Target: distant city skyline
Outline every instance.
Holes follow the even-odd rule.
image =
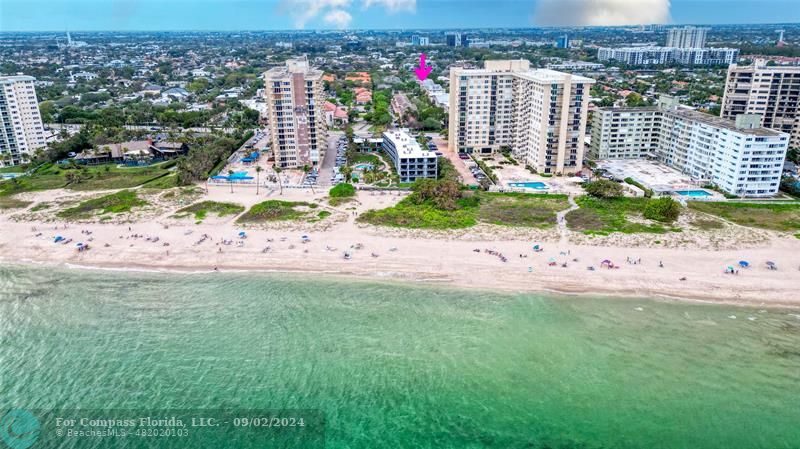
[[[473,0],[160,0],[0,0],[0,31],[164,31],[203,30],[214,31],[259,30],[479,28],[551,26],[608,26],[658,23],[669,24],[692,24],[787,23],[800,22],[800,9],[796,0]]]

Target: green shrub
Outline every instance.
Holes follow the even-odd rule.
[[[671,222],[676,220],[680,214],[680,205],[671,198],[667,197],[656,199],[650,199],[645,206],[643,213],[643,216],[648,219],[663,222]]]
[[[354,197],[356,194],[356,190],[354,186],[348,183],[340,183],[332,188],[329,192],[329,196],[332,198],[343,198]]]
[[[203,201],[183,208],[177,211],[177,215],[192,214],[194,215],[195,219],[202,221],[209,213],[213,213],[220,217],[239,214],[244,211],[244,207],[238,204],[222,202],[207,201]]]
[[[609,180],[598,180],[596,181],[588,182],[584,184],[584,188],[589,195],[599,198],[614,198],[622,196],[623,188],[619,183]]]
[[[238,219],[237,222],[242,223],[248,223],[268,221],[287,220],[299,219],[304,217],[308,214],[302,208],[310,208],[311,204],[304,202],[294,202],[275,200],[269,200],[255,205]]]

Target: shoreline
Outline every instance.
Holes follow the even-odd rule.
[[[800,239],[763,231],[756,232],[731,226],[715,234],[690,233],[658,234],[615,234],[597,239],[570,231],[560,235],[558,229],[517,228],[492,225],[480,225],[451,232],[376,227],[358,224],[355,217],[367,210],[388,207],[400,200],[399,196],[363,194],[343,208],[328,207],[325,193],[291,192],[279,197],[286,201],[313,201],[332,214],[323,222],[275,221],[253,226],[236,223],[234,217],[208,217],[204,220],[175,218],[175,210],[199,199],[191,198],[178,205],[174,198],[157,202],[148,209],[104,220],[96,218],[79,222],[48,219],[53,211],[35,214],[22,211],[0,213],[0,261],[82,269],[153,272],[212,273],[215,267],[224,272],[294,273],[310,276],[323,276],[424,285],[437,285],[470,290],[510,293],[538,293],[571,296],[644,298],[759,307],[800,308]],[[224,189],[212,189],[202,200],[234,201],[247,208],[268,198],[279,199],[277,192],[232,194]],[[27,194],[25,199],[53,203],[63,201],[64,190]],[[743,259],[752,264],[738,274],[725,274],[726,267],[734,266]],[[97,193],[70,193],[69,204]],[[54,244],[55,235],[71,239],[70,245]],[[76,242],[88,243],[92,249],[78,253]],[[780,269],[768,271],[765,261],[774,261]],[[613,260],[616,269],[603,268],[603,260]],[[541,245],[542,251],[534,252],[532,245]]]
[[[537,294],[567,298],[582,298],[595,297],[599,299],[613,298],[617,299],[728,306],[776,310],[799,311],[800,306],[799,302],[763,301],[744,299],[733,301],[720,299],[716,296],[682,296],[669,292],[662,292],[653,290],[640,292],[607,289],[603,291],[595,291],[590,288],[580,289],[561,289],[549,287],[521,289],[512,287],[496,288],[469,286],[448,278],[411,278],[404,276],[381,275],[380,272],[366,273],[338,270],[313,270],[298,268],[285,268],[267,269],[249,266],[228,266],[216,271],[210,266],[190,266],[166,265],[155,268],[136,264],[110,264],[103,266],[71,262],[53,262],[38,260],[23,260],[11,261],[0,257],[0,262],[9,266],[46,268],[53,267],[69,270],[88,270],[102,272],[138,273],[172,275],[243,274],[251,273],[262,274],[286,274],[296,276],[316,275],[341,280],[386,284],[400,286],[405,282],[413,282],[415,286],[423,286],[433,288],[446,288],[460,290],[475,290],[512,295]]]

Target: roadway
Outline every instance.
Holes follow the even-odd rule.
[[[337,143],[344,133],[339,131],[329,131],[327,140],[328,146],[319,169],[319,175],[317,179],[318,185],[329,185],[331,184],[330,180],[333,175],[333,169],[335,165],[337,150]]]

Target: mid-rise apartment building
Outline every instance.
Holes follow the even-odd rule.
[[[454,47],[462,47],[462,34],[458,32],[450,32],[446,34],[446,42],[447,46]]]
[[[35,150],[46,146],[45,135],[34,84],[35,77],[21,75],[0,77],[0,167],[17,165],[28,161]]]
[[[324,104],[325,100],[323,89],[322,71],[310,67],[307,59],[303,57],[286,61],[285,66],[271,69],[264,73],[264,93],[267,106],[272,150],[277,166],[285,168],[321,165],[327,145],[327,127]]]
[[[690,26],[679,28],[670,28],[667,32],[666,47],[683,48],[701,48],[705,47],[706,39],[708,28],[695,27]]]
[[[413,35],[411,39],[411,44],[414,46],[425,46],[429,45],[430,41],[430,38],[426,36],[417,35]]]
[[[413,182],[418,179],[425,178],[436,179],[438,175],[438,158],[434,151],[430,151],[422,148],[416,140],[403,130],[389,130],[383,133],[383,139],[382,146],[387,155],[391,158],[393,162],[401,182]]]
[[[800,66],[768,66],[765,61],[756,61],[753,65],[745,66],[733,65],[729,66],[721,111],[721,117],[732,119],[741,114],[757,114],[762,117],[761,126],[791,134],[790,147],[800,148]]]
[[[541,173],[554,174],[574,173],[582,169],[584,145],[590,87],[594,79],[546,69],[531,69],[528,60],[486,61],[483,69],[452,68],[450,76],[450,102],[449,143],[451,150],[463,153],[491,153],[505,147],[510,148],[515,158]]]
[[[745,197],[767,197],[775,195],[778,191],[784,162],[788,148],[789,135],[759,126],[760,117],[752,115],[740,115],[736,121],[720,118],[681,107],[674,99],[661,97],[657,107],[637,108],[605,108],[597,110],[593,116],[592,140],[589,155],[594,160],[647,158],[661,162],[691,176],[696,181],[713,183],[727,192]]]
[[[691,65],[726,65],[735,63],[738,58],[739,50],[730,48],[683,48],[647,46],[649,47],[603,48],[598,49],[598,60],[602,62],[614,60],[627,64],[640,66],[674,64]]]

